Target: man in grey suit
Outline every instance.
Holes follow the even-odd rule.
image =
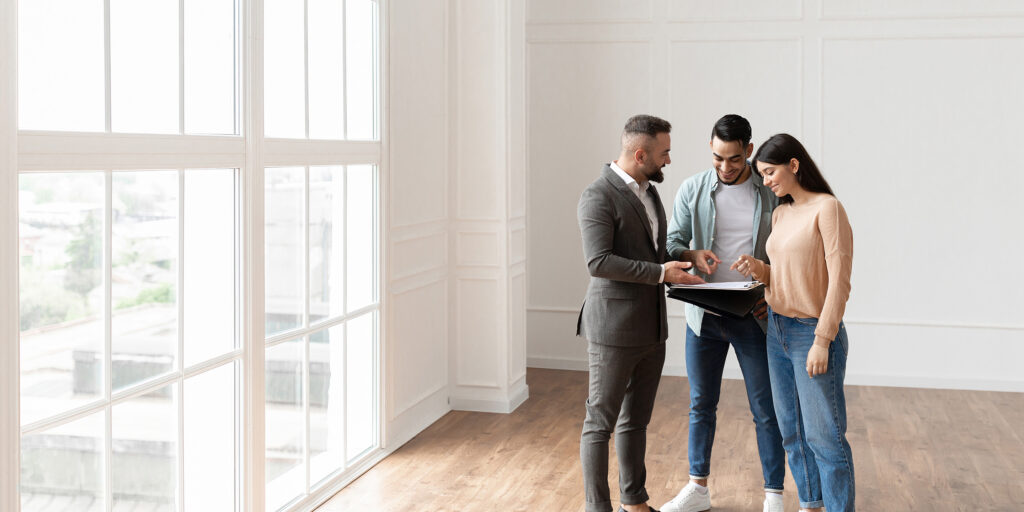
[[[578,321],[577,335],[588,339],[589,369],[589,394],[580,447],[587,512],[612,512],[608,482],[608,441],[614,429],[619,463],[621,512],[649,512],[645,465],[646,435],[664,362],[668,326],[663,283],[702,283],[702,279],[685,271],[691,264],[666,260],[666,217],[660,197],[650,182],[663,182],[662,168],[670,163],[670,123],[654,116],[640,115],[629,118],[623,131],[619,159],[605,166],[600,177],[584,190],[577,208],[585,258],[591,279]]]

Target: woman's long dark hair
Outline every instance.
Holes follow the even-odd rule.
[[[794,157],[799,163],[799,167],[796,177],[798,183],[803,189],[811,192],[826,193],[830,195],[835,195],[815,163],[801,143],[794,137],[788,134],[782,133],[772,136],[760,146],[754,156],[753,161],[755,168],[757,162],[763,162],[775,165],[788,165]],[[780,199],[781,204],[794,202],[792,196],[788,194]]]

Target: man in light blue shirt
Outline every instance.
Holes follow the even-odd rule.
[[[688,453],[690,481],[673,500],[663,506],[662,512],[700,512],[711,508],[708,480],[722,376],[729,347],[733,347],[744,377],[750,409],[754,418],[757,442],[765,483],[764,512],[783,512],[781,495],[785,473],[785,454],[773,406],[765,342],[765,307],[762,302],[753,314],[741,319],[725,318],[687,304],[686,366],[690,388],[689,447]],[[668,259],[691,262],[697,274],[709,282],[750,280],[729,267],[741,254],[750,254],[766,262],[765,244],[771,229],[771,217],[778,200],[749,161],[753,148],[749,122],[739,115],[726,115],[715,124],[710,138],[714,167],[685,180],[678,190],[667,234]]]

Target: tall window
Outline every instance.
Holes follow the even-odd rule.
[[[265,168],[265,258],[266,502],[268,511],[284,507],[321,487],[377,446],[377,340],[379,309],[377,286],[377,167],[373,161],[358,162],[338,151],[344,143],[326,143],[317,159],[292,159],[290,166],[272,166]],[[280,139],[373,140],[377,132],[376,61],[376,3],[370,0],[265,0],[266,136]],[[308,165],[320,160],[329,165]]]
[[[380,162],[378,5],[376,0],[263,0],[262,26],[247,26],[248,0],[19,0],[19,174],[18,187],[20,334],[21,503],[23,511],[246,510],[246,496],[264,496],[266,511],[296,508],[348,475],[379,447],[379,248]],[[253,445],[244,441],[251,421],[261,422],[266,437]],[[251,289],[264,290],[262,309],[246,309]],[[250,51],[263,61],[263,74],[243,68]],[[248,403],[249,386],[265,390],[263,403]],[[262,92],[263,105],[254,105],[242,92]],[[263,249],[247,243],[262,228]],[[263,40],[262,48],[243,45],[246,40]],[[262,273],[245,266],[263,260]],[[252,352],[264,355],[250,365]]]
[[[311,491],[376,446],[375,382],[377,314],[375,249],[376,169],[365,164],[351,166],[267,168],[265,181],[266,303],[266,326],[267,508],[273,510]]]

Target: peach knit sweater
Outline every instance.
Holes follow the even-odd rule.
[[[815,194],[808,202],[799,205],[792,203],[780,205],[773,213],[771,234],[765,247],[771,264],[766,278],[766,300],[775,313],[789,317],[818,318],[815,335],[831,341],[836,337],[849,296],[853,249],[852,230],[843,206],[835,197],[827,194]]]

